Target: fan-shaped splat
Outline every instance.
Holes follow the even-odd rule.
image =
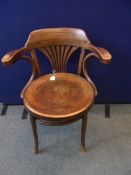
[[[70,46],[49,46],[40,48],[39,49],[49,60],[51,64],[53,69],[54,69],[58,72],[65,72],[66,70],[67,63],[69,59],[73,53],[74,51],[78,49],[78,47]]]

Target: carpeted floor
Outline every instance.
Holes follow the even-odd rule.
[[[104,118],[104,105],[95,105],[90,112],[89,116],[87,134],[86,141],[88,145],[88,152],[84,153],[80,152],[80,122],[70,125],[62,127],[63,126],[56,127],[42,126],[38,126],[39,133],[40,147],[41,153],[35,156],[32,151],[33,149],[33,142],[32,131],[30,126],[29,119],[21,120],[21,116],[23,108],[22,106],[9,106],[6,116],[0,116],[0,175],[131,175],[131,105],[111,105],[111,118],[109,119]]]

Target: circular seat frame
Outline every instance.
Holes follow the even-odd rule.
[[[82,119],[81,138],[81,147],[83,151],[86,151],[85,142],[85,134],[87,117],[87,113],[94,101],[93,101],[95,96],[93,88],[87,80],[77,75],[66,73],[56,73],[55,75],[56,81],[55,79],[56,82],[50,80],[51,74],[41,77],[36,80],[33,81],[28,87],[24,93],[24,104],[30,115],[31,122],[35,140],[35,153],[38,153],[38,136],[36,126],[36,122],[41,123],[39,124],[50,126],[54,126],[67,125],[75,122],[81,119]],[[83,95],[82,97],[87,100],[86,103],[83,108],[78,110],[78,106],[75,111],[71,113],[59,115],[56,114],[52,115],[43,113],[39,111],[38,112],[39,108],[38,106],[40,103],[40,98],[41,94],[43,94],[47,95],[43,92],[45,91],[48,92],[49,88],[51,88],[51,95],[54,94],[53,99],[56,94],[59,96],[59,93],[65,93],[61,95],[64,97],[64,95],[68,95],[67,92],[69,93],[69,98],[70,98],[70,91],[72,90],[77,92],[77,88],[79,88],[79,86],[81,87],[78,93]],[[56,88],[64,92],[60,92],[58,91],[55,95],[53,90],[56,90]],[[88,98],[89,93],[91,97],[91,99],[88,99]],[[45,99],[45,104],[46,106],[46,103],[48,99]],[[79,99],[81,104],[83,99]],[[75,94],[74,92],[73,97],[78,94],[77,93]],[[44,101],[44,95],[43,96],[42,101]],[[65,105],[65,102],[61,103]],[[66,87],[67,86],[69,86],[69,89]],[[67,84],[65,86],[63,83]],[[38,109],[36,111],[35,107]],[[42,89],[41,85],[42,86],[44,87]],[[34,100],[35,101],[35,105],[34,104]],[[43,106],[44,104],[40,104]],[[32,106],[34,105],[34,109]],[[74,86],[72,85],[77,84]],[[37,92],[34,91],[38,90],[37,91]],[[91,95],[90,93],[91,90]]]

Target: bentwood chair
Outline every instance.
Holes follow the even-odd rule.
[[[86,129],[87,123],[87,114],[94,101],[97,94],[97,91],[95,86],[88,75],[86,67],[87,60],[91,57],[95,57],[99,59],[102,63],[109,63],[111,59],[110,53],[104,49],[99,47],[95,47],[91,42],[84,31],[80,29],[70,28],[51,28],[47,29],[42,29],[31,32],[26,43],[24,47],[13,51],[6,54],[2,59],[3,64],[9,66],[15,63],[16,61],[25,59],[32,64],[32,74],[30,79],[24,88],[21,94],[25,107],[30,115],[30,119],[33,132],[35,148],[33,152],[38,153],[39,150],[38,145],[37,122],[41,123],[43,125],[66,125],[77,121],[82,119],[81,134],[81,147],[82,151],[86,151],[85,140]],[[45,76],[42,75],[38,62],[36,50],[38,50],[46,56],[49,60],[51,64],[52,70],[56,70],[53,73]],[[73,74],[66,73],[66,69],[67,65],[69,59],[72,55],[77,49],[81,50],[79,59],[77,75]]]

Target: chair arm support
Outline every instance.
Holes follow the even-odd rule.
[[[2,57],[2,61],[3,65],[9,66],[14,63],[18,60],[21,59],[21,58],[23,55],[27,50],[27,48],[23,47],[24,48],[17,49],[13,51],[7,53]]]
[[[110,62],[112,58],[111,54],[105,49],[103,48],[97,47],[91,44],[87,45],[87,48],[86,49],[92,52],[93,54],[94,52],[97,56],[97,58],[99,58],[101,62],[106,64],[110,63]]]
[[[87,62],[88,58],[92,57],[96,57],[98,56],[94,53],[90,53],[84,57],[83,62],[83,72],[84,76],[91,85],[93,87],[95,96],[97,95],[97,90],[94,84],[90,78],[87,71]]]
[[[34,51],[30,52],[33,54],[30,56],[25,55],[25,53],[31,51],[25,47],[24,47],[10,52],[9,52],[3,56],[2,60],[2,64],[6,66],[10,66],[16,62],[17,61],[25,59],[26,60],[32,65],[32,73],[37,76],[41,76],[41,73],[37,59],[37,58]]]
[[[102,48],[96,47],[91,44],[88,44],[86,48],[88,51],[91,51],[91,53],[88,53],[83,59],[83,73],[85,77],[92,86],[94,90],[96,96],[97,94],[97,90],[94,84],[90,78],[87,71],[87,67],[86,64],[87,66],[87,61],[90,57],[94,57],[98,58],[101,62],[107,64],[108,62],[109,64],[112,58],[111,54],[106,50]]]
[[[10,52],[8,52],[4,57],[3,55],[2,61],[3,65],[7,66],[11,66],[13,64],[17,61],[19,60],[23,60],[23,59],[28,61],[32,66],[32,74],[29,80],[23,89],[21,93],[21,99],[23,96],[24,92],[26,89],[30,84],[36,77],[37,75],[38,77],[42,75],[41,74],[38,64],[37,59],[35,56],[33,51],[32,50],[33,55],[30,57],[23,54],[27,52],[30,50],[26,50],[28,49],[24,47]]]

